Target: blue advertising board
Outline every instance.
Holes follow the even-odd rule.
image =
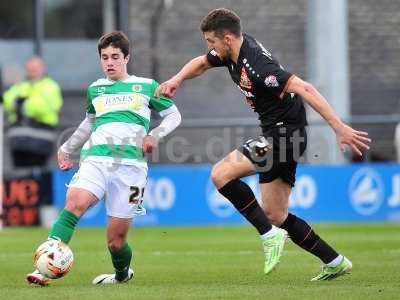
[[[384,221],[400,221],[400,165],[394,164],[359,164],[355,165],[331,166],[315,166],[303,165],[298,167],[296,184],[292,191],[290,198],[289,210],[311,222]],[[227,200],[217,192],[210,179],[211,165],[189,165],[175,166],[150,166],[148,182],[144,196],[144,204],[147,210],[147,215],[138,217],[134,220],[135,226],[182,225],[239,224],[246,222]],[[61,209],[64,205],[66,186],[75,171],[63,172],[56,170],[54,174],[54,204]],[[80,226],[100,226],[106,224],[106,216],[104,202],[100,201],[96,206],[90,209],[80,220]],[[257,199],[261,199],[257,176],[251,176],[244,179],[254,191]]]

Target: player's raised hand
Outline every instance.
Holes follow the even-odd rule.
[[[161,97],[159,96],[164,95],[170,98],[172,98],[175,94],[180,84],[178,81],[173,78],[170,79],[159,85],[154,94],[157,97]]]
[[[156,139],[152,136],[150,135],[146,135],[143,139],[143,146],[142,146],[144,154],[145,153],[152,153],[153,150],[157,147],[157,143]]]
[[[347,125],[343,124],[336,132],[337,137],[340,149],[343,153],[345,151],[346,145],[350,146],[353,151],[360,156],[362,156],[362,152],[370,149],[369,144],[371,143],[371,139],[368,136],[368,132],[358,131]]]
[[[57,157],[58,159],[58,165],[61,170],[64,171],[70,170],[73,166],[73,162],[70,158],[69,154],[66,153],[60,150],[59,149]]]

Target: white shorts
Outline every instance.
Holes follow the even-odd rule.
[[[135,216],[147,214],[142,204],[144,190],[147,180],[147,169],[131,165],[125,165],[109,163],[89,161],[81,162],[79,170],[73,176],[68,187],[80,188],[88,191],[92,193],[100,200],[104,198],[106,206],[106,211],[108,216],[120,218],[132,218]]]

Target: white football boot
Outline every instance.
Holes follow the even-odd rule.
[[[47,278],[41,274],[40,273],[38,270],[35,270],[35,271],[26,275],[26,279],[29,284],[37,284],[35,285],[45,286],[49,285],[50,281],[51,280]]]
[[[119,281],[115,279],[115,274],[102,274],[93,279],[92,283],[95,285],[99,285],[116,284],[125,283],[132,279],[134,276],[134,271],[130,268],[129,268],[128,272],[128,276],[124,279],[125,280]]]

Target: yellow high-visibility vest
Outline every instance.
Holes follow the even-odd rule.
[[[59,121],[59,112],[63,104],[63,99],[61,94],[61,90],[57,82],[48,77],[45,77],[40,80],[35,82],[27,81],[23,81],[12,86],[3,94],[4,104],[4,108],[8,116],[8,119],[10,123],[16,122],[17,115],[15,101],[20,97],[26,98],[23,104],[23,114],[27,117],[41,123],[52,126],[56,126]]]

